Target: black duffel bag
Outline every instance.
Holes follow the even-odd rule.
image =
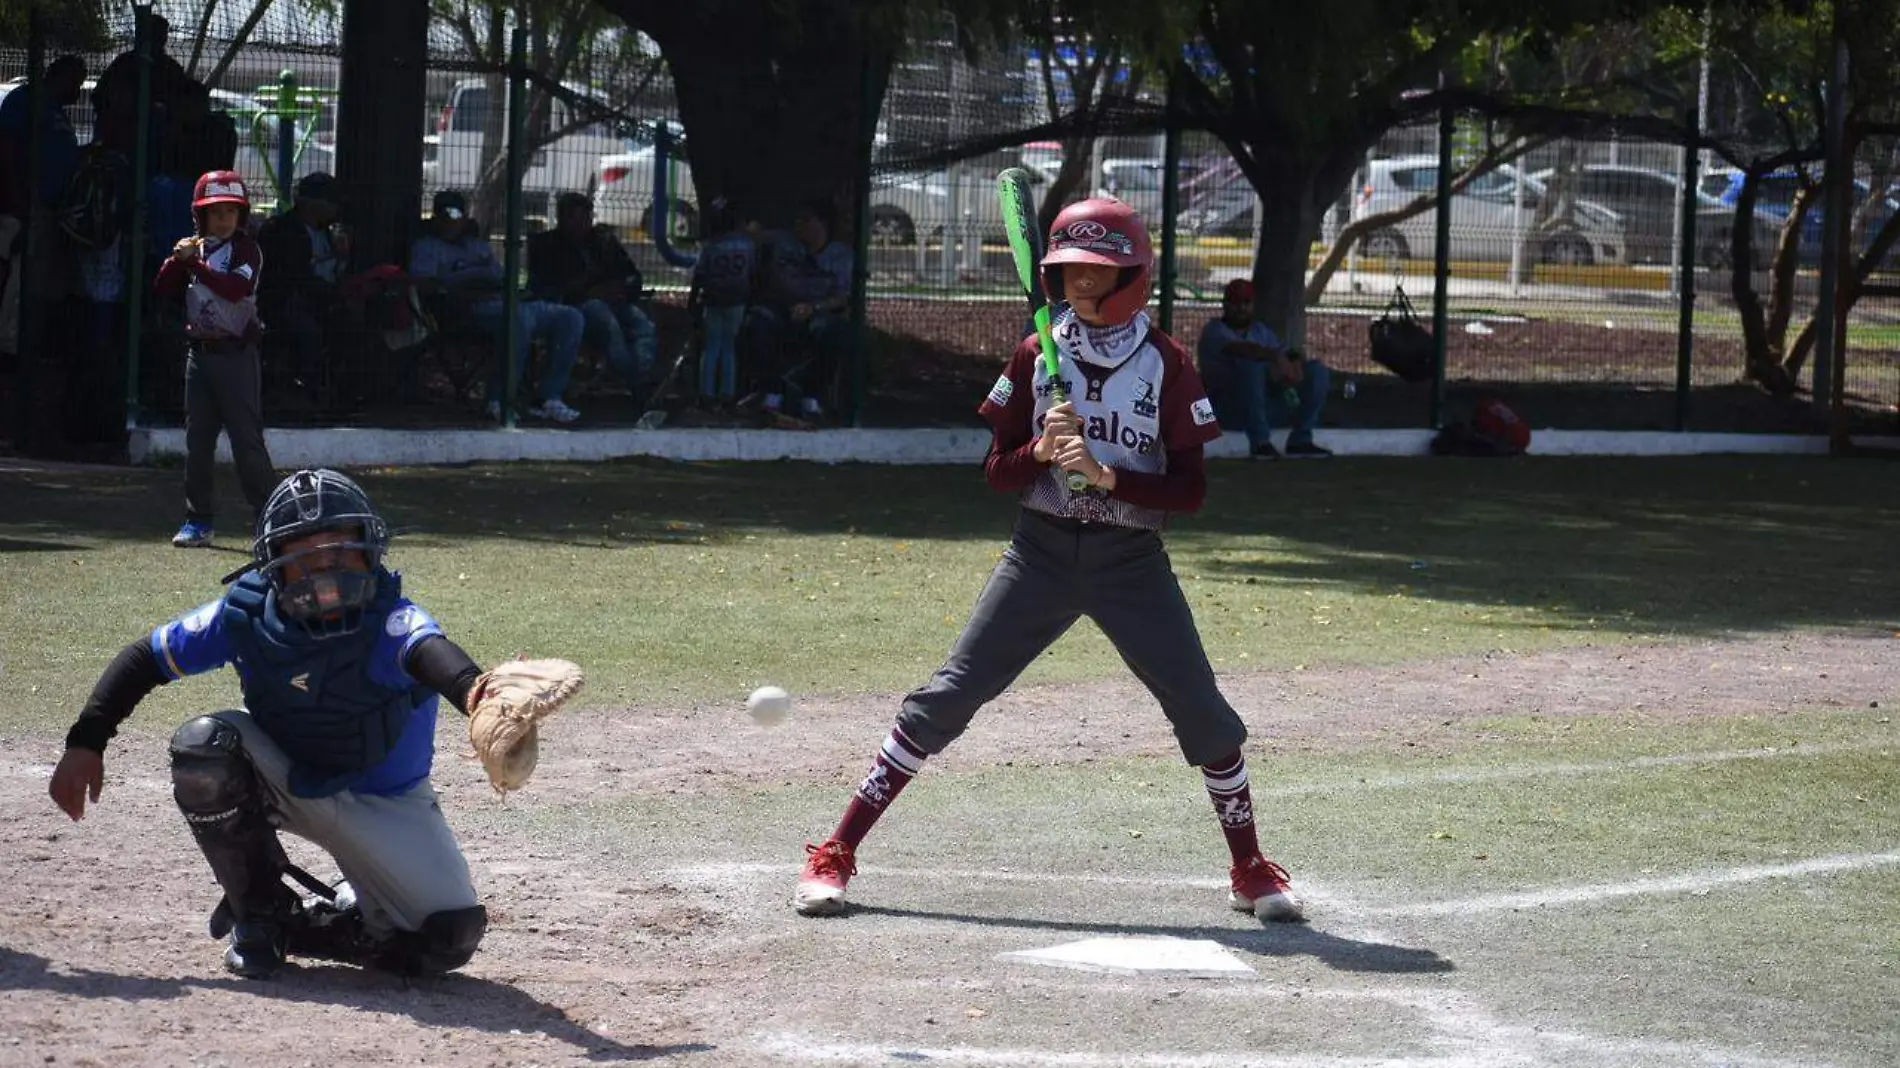
[[[1433,333],[1419,322],[1412,305],[1401,287],[1396,287],[1394,296],[1382,315],[1370,324],[1370,355],[1373,360],[1408,383],[1417,384],[1433,381],[1436,356],[1436,343]]]

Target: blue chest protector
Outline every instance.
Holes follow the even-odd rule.
[[[386,621],[400,599],[400,578],[379,568],[377,597],[363,609],[360,625],[345,635],[319,638],[279,616],[269,579],[254,572],[241,577],[227,592],[221,618],[239,673],[247,711],[290,759],[290,791],[298,797],[323,797],[348,789],[391,755],[413,711],[431,694],[427,687],[392,688],[374,681],[370,667]]]

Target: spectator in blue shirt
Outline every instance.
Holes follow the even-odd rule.
[[[412,246],[408,272],[422,290],[446,294],[452,314],[464,315],[481,330],[499,334],[504,320],[504,274],[487,239],[474,232],[465,197],[459,191],[443,190],[435,194],[429,228]],[[580,414],[562,401],[577,356],[586,321],[575,308],[540,300],[522,299],[517,304],[513,370],[516,377],[529,361],[531,340],[538,338],[547,342],[550,359],[539,380],[541,400],[527,411],[529,415],[562,423],[572,423]],[[489,382],[487,408],[491,417],[499,419],[508,381],[507,369],[498,358]]]
[[[802,394],[800,415],[809,420],[824,417],[820,398],[850,344],[849,304],[854,263],[850,248],[832,238],[836,213],[829,202],[820,200],[801,207],[789,232],[776,235],[765,247],[763,296],[750,325],[765,373],[764,410],[768,418],[777,418],[787,390]]]
[[[1330,369],[1320,361],[1305,359],[1297,349],[1289,349],[1267,325],[1253,318],[1254,287],[1247,278],[1231,280],[1223,294],[1222,315],[1205,325],[1196,350],[1200,374],[1222,425],[1243,427],[1249,439],[1251,456],[1275,460],[1281,455],[1269,438],[1275,423],[1292,425],[1286,441],[1286,456],[1304,458],[1331,456],[1331,452],[1312,441],[1330,387]]]

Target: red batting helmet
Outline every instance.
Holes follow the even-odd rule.
[[[248,191],[241,174],[230,170],[219,170],[203,174],[195,185],[192,206],[194,217],[202,219],[202,209],[215,204],[233,204],[239,208],[239,226],[243,226],[248,216],[249,206]]]
[[[1098,314],[1111,325],[1126,322],[1144,307],[1149,298],[1152,249],[1149,234],[1138,213],[1124,202],[1105,197],[1079,201],[1064,208],[1054,220],[1042,264],[1042,283],[1050,303],[1064,300],[1060,265],[1068,263],[1100,264],[1122,268],[1115,289],[1098,303]]]

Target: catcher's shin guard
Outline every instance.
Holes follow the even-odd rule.
[[[170,751],[175,799],[225,896],[229,919],[240,925],[252,920],[277,920],[287,913],[294,897],[280,879],[288,863],[275,829],[268,822],[263,792],[241,746],[241,737],[235,727],[214,717],[204,716],[187,721],[171,736]]]
[[[445,974],[464,965],[472,958],[486,931],[487,914],[484,906],[476,905],[465,908],[432,913],[424,920],[420,931],[397,931],[383,943],[372,962],[381,969],[408,975]]]

